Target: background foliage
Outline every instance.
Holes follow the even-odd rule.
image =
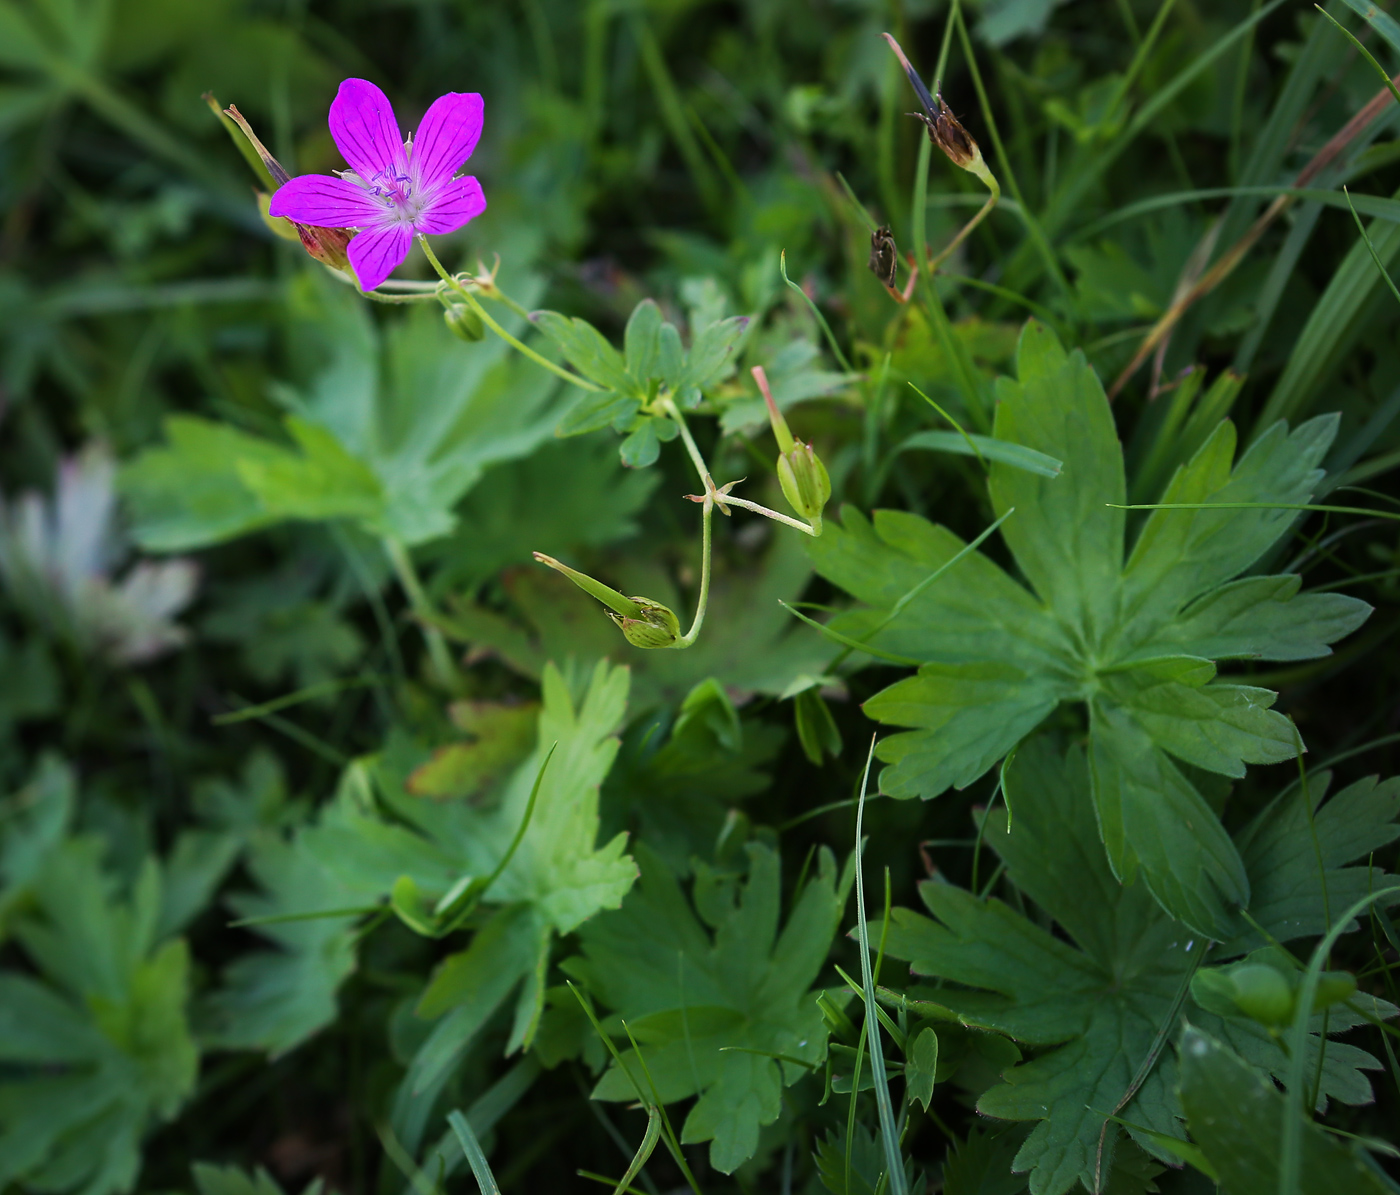
[[[47,1193],[471,1190],[477,1140],[502,1191],[609,1189],[628,1168],[633,1190],[958,1193],[1395,1191],[1400,1080],[1394,1036],[1396,819],[1399,363],[1400,102],[1334,22],[1294,0],[977,0],[955,25],[940,0],[208,0],[0,0],[0,829],[0,1186]],[[200,95],[237,104],[293,173],[340,166],[323,117],[340,78],[383,85],[407,128],[445,90],[482,92],[487,128],[472,163],[490,207],[437,252],[463,270],[500,257],[500,286],[541,320],[492,307],[508,330],[605,386],[585,395],[494,339],[454,340],[436,308],[370,305],[262,223],[244,164]],[[718,479],[783,510],[754,364],[829,470],[835,494],[819,540],[740,511],[715,523],[715,582],[703,636],[686,652],[633,650],[591,600],[529,560],[536,548],[685,613],[698,583],[696,482],[671,422],[647,412],[658,383],[676,394]],[[871,217],[916,255],[945,245],[985,194],[929,148],[884,29],[932,76],[1002,181],[1000,207],[904,305],[866,270]],[[881,732],[860,866],[874,973],[863,986],[855,899],[856,795],[873,731]],[[1325,9],[1393,72],[1400,25],[1338,0]],[[1167,313],[1175,329],[1119,390],[1113,383]],[[1110,503],[1255,503],[1254,507],[1147,513]],[[1280,509],[1310,502],[1362,508],[1360,515]]]

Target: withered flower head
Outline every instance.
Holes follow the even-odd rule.
[[[910,114],[921,120],[926,127],[930,140],[959,168],[978,174],[982,173],[982,155],[976,142],[966,131],[938,94],[930,92],[896,40],[886,32],[885,37],[903,67],[925,111]]]
[[[898,251],[890,229],[887,225],[882,225],[871,234],[871,251],[868,265],[871,272],[886,286],[891,288],[895,286],[898,267]]]
[[[348,266],[348,245],[353,233],[347,229],[304,224],[273,216],[267,211],[269,198],[259,193],[259,205],[270,228],[279,235],[283,235],[282,230],[289,225],[309,255],[332,269],[343,270]],[[273,181],[280,189],[292,177],[262,143],[235,105],[231,105],[222,113],[237,125],[262,162]]]
[[[931,116],[924,113],[911,113],[925,124],[930,140],[941,149],[953,164],[964,170],[970,170],[981,158],[980,149],[975,141],[966,131],[939,95],[935,95],[937,114]]]

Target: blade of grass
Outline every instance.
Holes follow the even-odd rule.
[[[1000,134],[982,78],[966,23],[959,9],[955,9],[953,17],[957,22],[959,38],[984,118],[995,149],[1002,174],[1010,191],[1022,210],[1022,217],[1030,238],[1045,266],[1068,303],[1073,301],[1073,291],[1044,230],[1026,202]]]
[[[863,841],[863,818],[869,775],[877,738],[873,735],[862,778],[856,818],[856,863],[857,931],[860,950],[863,997],[871,1046],[870,1052],[889,1189],[892,1195],[908,1195],[908,1187],[896,1129],[878,1027],[880,1010],[875,995],[866,917],[862,867]]]
[[[1400,303],[1400,291],[1390,276],[1365,228],[1362,224],[1355,207],[1351,202],[1351,197],[1348,189],[1342,188],[1347,198],[1349,207],[1360,236],[1370,254],[1378,272],[1396,299]]]
[[[482,1195],[500,1195],[500,1191],[488,1162],[467,1119],[460,1110],[455,1109],[448,1114],[448,1122],[459,1142],[473,1172]]]

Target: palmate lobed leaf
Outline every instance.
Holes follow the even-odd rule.
[[[780,933],[780,859],[768,847],[749,844],[749,876],[742,888],[735,877],[700,867],[693,895],[694,911],[664,863],[643,846],[638,848],[641,882],[618,911],[589,922],[580,934],[583,953],[564,965],[631,1029],[663,1103],[698,1095],[681,1132],[683,1143],[711,1142],[710,1159],[715,1168],[729,1174],[756,1152],[760,1127],[774,1122],[780,1113],[782,1087],[805,1073],[802,1065],[773,1058],[780,1054],[816,1067],[826,1055],[826,1029],[810,988],[825,960],[850,886],[851,872],[838,878],[834,857],[823,848],[814,873],[795,900]],[[596,1085],[594,1098],[629,1102],[651,1088],[634,1051],[629,1048]],[[713,940],[699,919],[713,928]]]
[[[558,382],[493,339],[470,347],[450,336],[433,310],[418,308],[380,333],[364,305],[331,289],[332,283],[303,274],[291,291],[291,333],[317,364],[300,386],[275,389],[288,413],[284,424],[290,443],[278,442],[200,417],[176,415],[166,422],[167,444],[148,449],[124,469],[121,483],[134,515],[133,536],[143,548],[164,551],[209,545],[288,519],[352,519],[374,535],[416,544],[448,534],[456,524],[453,508],[490,464],[526,456],[551,434],[557,414]]]
[[[428,982],[416,1011],[435,1023],[411,1063],[394,1105],[394,1128],[411,1147],[420,1139],[436,1096],[474,1034],[519,988],[508,1050],[529,1044],[541,1012],[545,969],[554,936],[571,932],[601,909],[617,908],[638,874],[622,833],[597,846],[599,788],[616,754],[630,683],[628,670],[600,660],[576,702],[559,668],[547,664],[542,677],[543,698],[530,753],[485,800],[430,801],[410,793],[405,783],[430,754],[403,734],[391,739],[384,753],[348,768],[336,797],[314,822],[289,839],[267,835],[250,864],[265,891],[234,898],[245,916],[291,915],[293,919],[256,927],[282,949],[242,957],[225,973],[226,987],[212,1000],[221,1045],[285,1050],[335,1018],[337,988],[355,967],[355,924],[363,914],[297,919],[297,915],[381,906],[407,883],[428,914],[466,880],[490,876],[520,828],[541,763],[550,756],[526,831],[513,857],[481,899],[494,908],[467,948],[447,956]]]
[[[1038,1056],[1007,1071],[976,1105],[983,1115],[1038,1123],[1016,1156],[1015,1169],[1029,1172],[1032,1195],[1058,1195],[1081,1181],[1092,1190],[1100,1135],[1141,1067],[1182,1018],[1229,1043],[1259,1074],[1285,1075],[1288,1058],[1261,1027],[1243,1020],[1226,1020],[1188,1002],[1176,1004],[1209,944],[1168,917],[1141,885],[1121,886],[1110,871],[1093,827],[1089,762],[1079,746],[1062,752],[1043,736],[1024,744],[1008,771],[1007,786],[1015,816],[994,810],[984,825],[986,840],[1001,856],[1014,885],[1060,927],[1065,939],[997,899],[986,900],[944,882],[925,882],[920,893],[935,919],[897,908],[885,948],[894,957],[909,960],[915,973],[943,981],[937,989],[918,992],[966,1024],[997,1030],[1030,1047],[1045,1047]],[[1284,942],[1316,931],[1325,920],[1325,905],[1301,797],[1285,793],[1239,836],[1250,880],[1277,897],[1256,907],[1254,916],[1266,933]],[[1327,865],[1328,894],[1385,880],[1370,867],[1340,868],[1399,835],[1400,781],[1364,781],[1344,791],[1317,814],[1317,848]],[[1182,1136],[1174,1057],[1163,1053],[1133,1099],[1116,1116],[1154,1132]],[[1345,1043],[1328,1042],[1321,1071],[1320,1106],[1330,1097],[1349,1104],[1369,1103],[1373,1095],[1363,1071],[1380,1067],[1369,1054]],[[1231,940],[1212,949],[1210,962],[1224,961],[1260,944],[1255,930],[1237,915]],[[1338,1034],[1363,1022],[1354,1013],[1333,1013],[1326,1031]],[[1107,1174],[1119,1130],[1110,1124],[1102,1165]],[[1148,1135],[1132,1131],[1142,1148],[1170,1161]],[[1309,1047],[1311,1075],[1318,1047],[1319,1015]],[[1393,1016],[1395,1008],[1376,1000],[1376,1015]]]
[[[1234,907],[1249,902],[1248,876],[1216,816],[1173,760],[1237,778],[1248,765],[1291,758],[1298,742],[1290,721],[1272,709],[1272,691],[1216,681],[1214,659],[1298,660],[1326,655],[1329,643],[1361,625],[1371,608],[1339,594],[1300,595],[1296,576],[1234,578],[1266,552],[1297,516],[1290,510],[1158,510],[1147,519],[1125,563],[1125,480],[1120,447],[1104,391],[1080,352],[1066,353],[1049,330],[1031,321],[1018,349],[1018,380],[1000,379],[995,435],[1065,462],[1061,477],[1045,477],[993,461],[989,486],[995,512],[1007,517],[1000,530],[1033,594],[980,554],[969,555],[889,618],[892,608],[965,546],[957,536],[912,514],[878,510],[870,522],[854,511],[807,548],[819,572],[870,606],[837,616],[832,628],[900,657],[923,661],[917,673],[871,697],[864,708],[875,720],[911,729],[881,742],[881,790],[892,796],[929,798],[978,779],[1063,701],[1088,704],[1095,811],[1114,872],[1126,881],[1138,872],[1167,910],[1199,932],[1221,936]],[[1224,422],[1172,479],[1163,502],[1304,503],[1322,476],[1318,465],[1336,431],[1336,417],[1321,417],[1289,433],[1282,423],[1264,432],[1234,464],[1235,430]]]

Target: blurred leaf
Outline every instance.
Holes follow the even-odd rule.
[[[168,446],[149,449],[125,468],[122,485],[133,507],[135,538],[146,547],[166,551],[218,542],[284,519],[353,519],[375,537],[391,537],[410,545],[448,534],[455,526],[454,506],[490,464],[527,455],[551,432],[557,383],[496,338],[468,346],[451,335],[432,311],[420,307],[379,333],[361,299],[331,288],[336,284],[303,273],[292,292],[292,331],[306,348],[321,346],[316,373],[303,388],[279,391],[291,412],[285,426],[296,447],[289,447],[201,419],[177,416],[167,422]]]
[[[1279,1188],[1279,1127],[1284,1113],[1285,1097],[1272,1082],[1261,1076],[1208,1031],[1188,1026],[1180,1038],[1180,1098],[1191,1134],[1217,1174],[1222,1195],[1247,1195]],[[1309,1121],[1303,1125],[1300,1195],[1329,1195],[1344,1190],[1363,1195],[1393,1191],[1393,1184],[1383,1178],[1376,1164],[1367,1162],[1360,1142],[1348,1146]]]
[[[236,1166],[197,1162],[190,1168],[200,1195],[284,1195],[283,1188],[260,1166],[250,1174]],[[324,1179],[318,1178],[312,1180],[303,1191],[301,1195],[320,1195]]]
[[[194,1089],[200,1056],[186,1021],[189,956],[184,940],[159,941],[156,926],[161,893],[160,868],[149,859],[129,897],[121,901],[99,863],[100,846],[95,840],[79,838],[51,854],[33,883],[34,913],[15,923],[15,936],[46,981],[15,971],[0,972],[0,1057],[7,1069],[0,1087],[0,1180],[46,1191],[82,1190],[87,1195],[130,1191],[140,1174],[142,1138],[156,1125],[173,1119]]]
[[[431,759],[417,768],[408,777],[405,786],[410,793],[435,799],[475,797],[522,763],[535,744],[539,708],[536,703],[510,705],[475,701],[453,702],[450,712],[454,724],[472,737],[467,741],[452,743],[435,750]]]
[[[533,547],[563,559],[585,547],[599,547],[636,536],[638,529],[637,517],[654,492],[659,477],[622,469],[612,448],[603,438],[567,443],[547,442],[525,459],[492,467],[459,508],[459,526],[452,536],[433,545],[426,555],[437,564],[429,584],[434,591],[475,587],[505,567],[528,562]]]
[[[56,756],[44,755],[40,759],[27,783],[0,803],[0,941],[9,936],[12,918],[24,911],[29,899],[30,889],[66,836],[75,813],[76,785],[72,768]]]
[[[784,1086],[804,1073],[803,1065],[773,1058],[778,1054],[816,1067],[826,1055],[826,1028],[809,988],[822,966],[840,917],[850,882],[838,882],[835,859],[823,849],[815,873],[795,899],[786,926],[779,935],[780,865],[775,853],[756,843],[749,846],[750,874],[744,887],[705,868],[697,873],[694,897],[698,912],[714,930],[713,942],[662,861],[640,847],[641,883],[620,909],[585,926],[580,935],[584,954],[566,966],[630,1027],[661,1099],[668,1103],[699,1094],[680,1135],[684,1143],[711,1141],[710,1160],[716,1169],[729,1174],[756,1152],[760,1127],[778,1119]],[[633,1051],[629,1048],[596,1085],[594,1098],[629,1102],[651,1092]]]

